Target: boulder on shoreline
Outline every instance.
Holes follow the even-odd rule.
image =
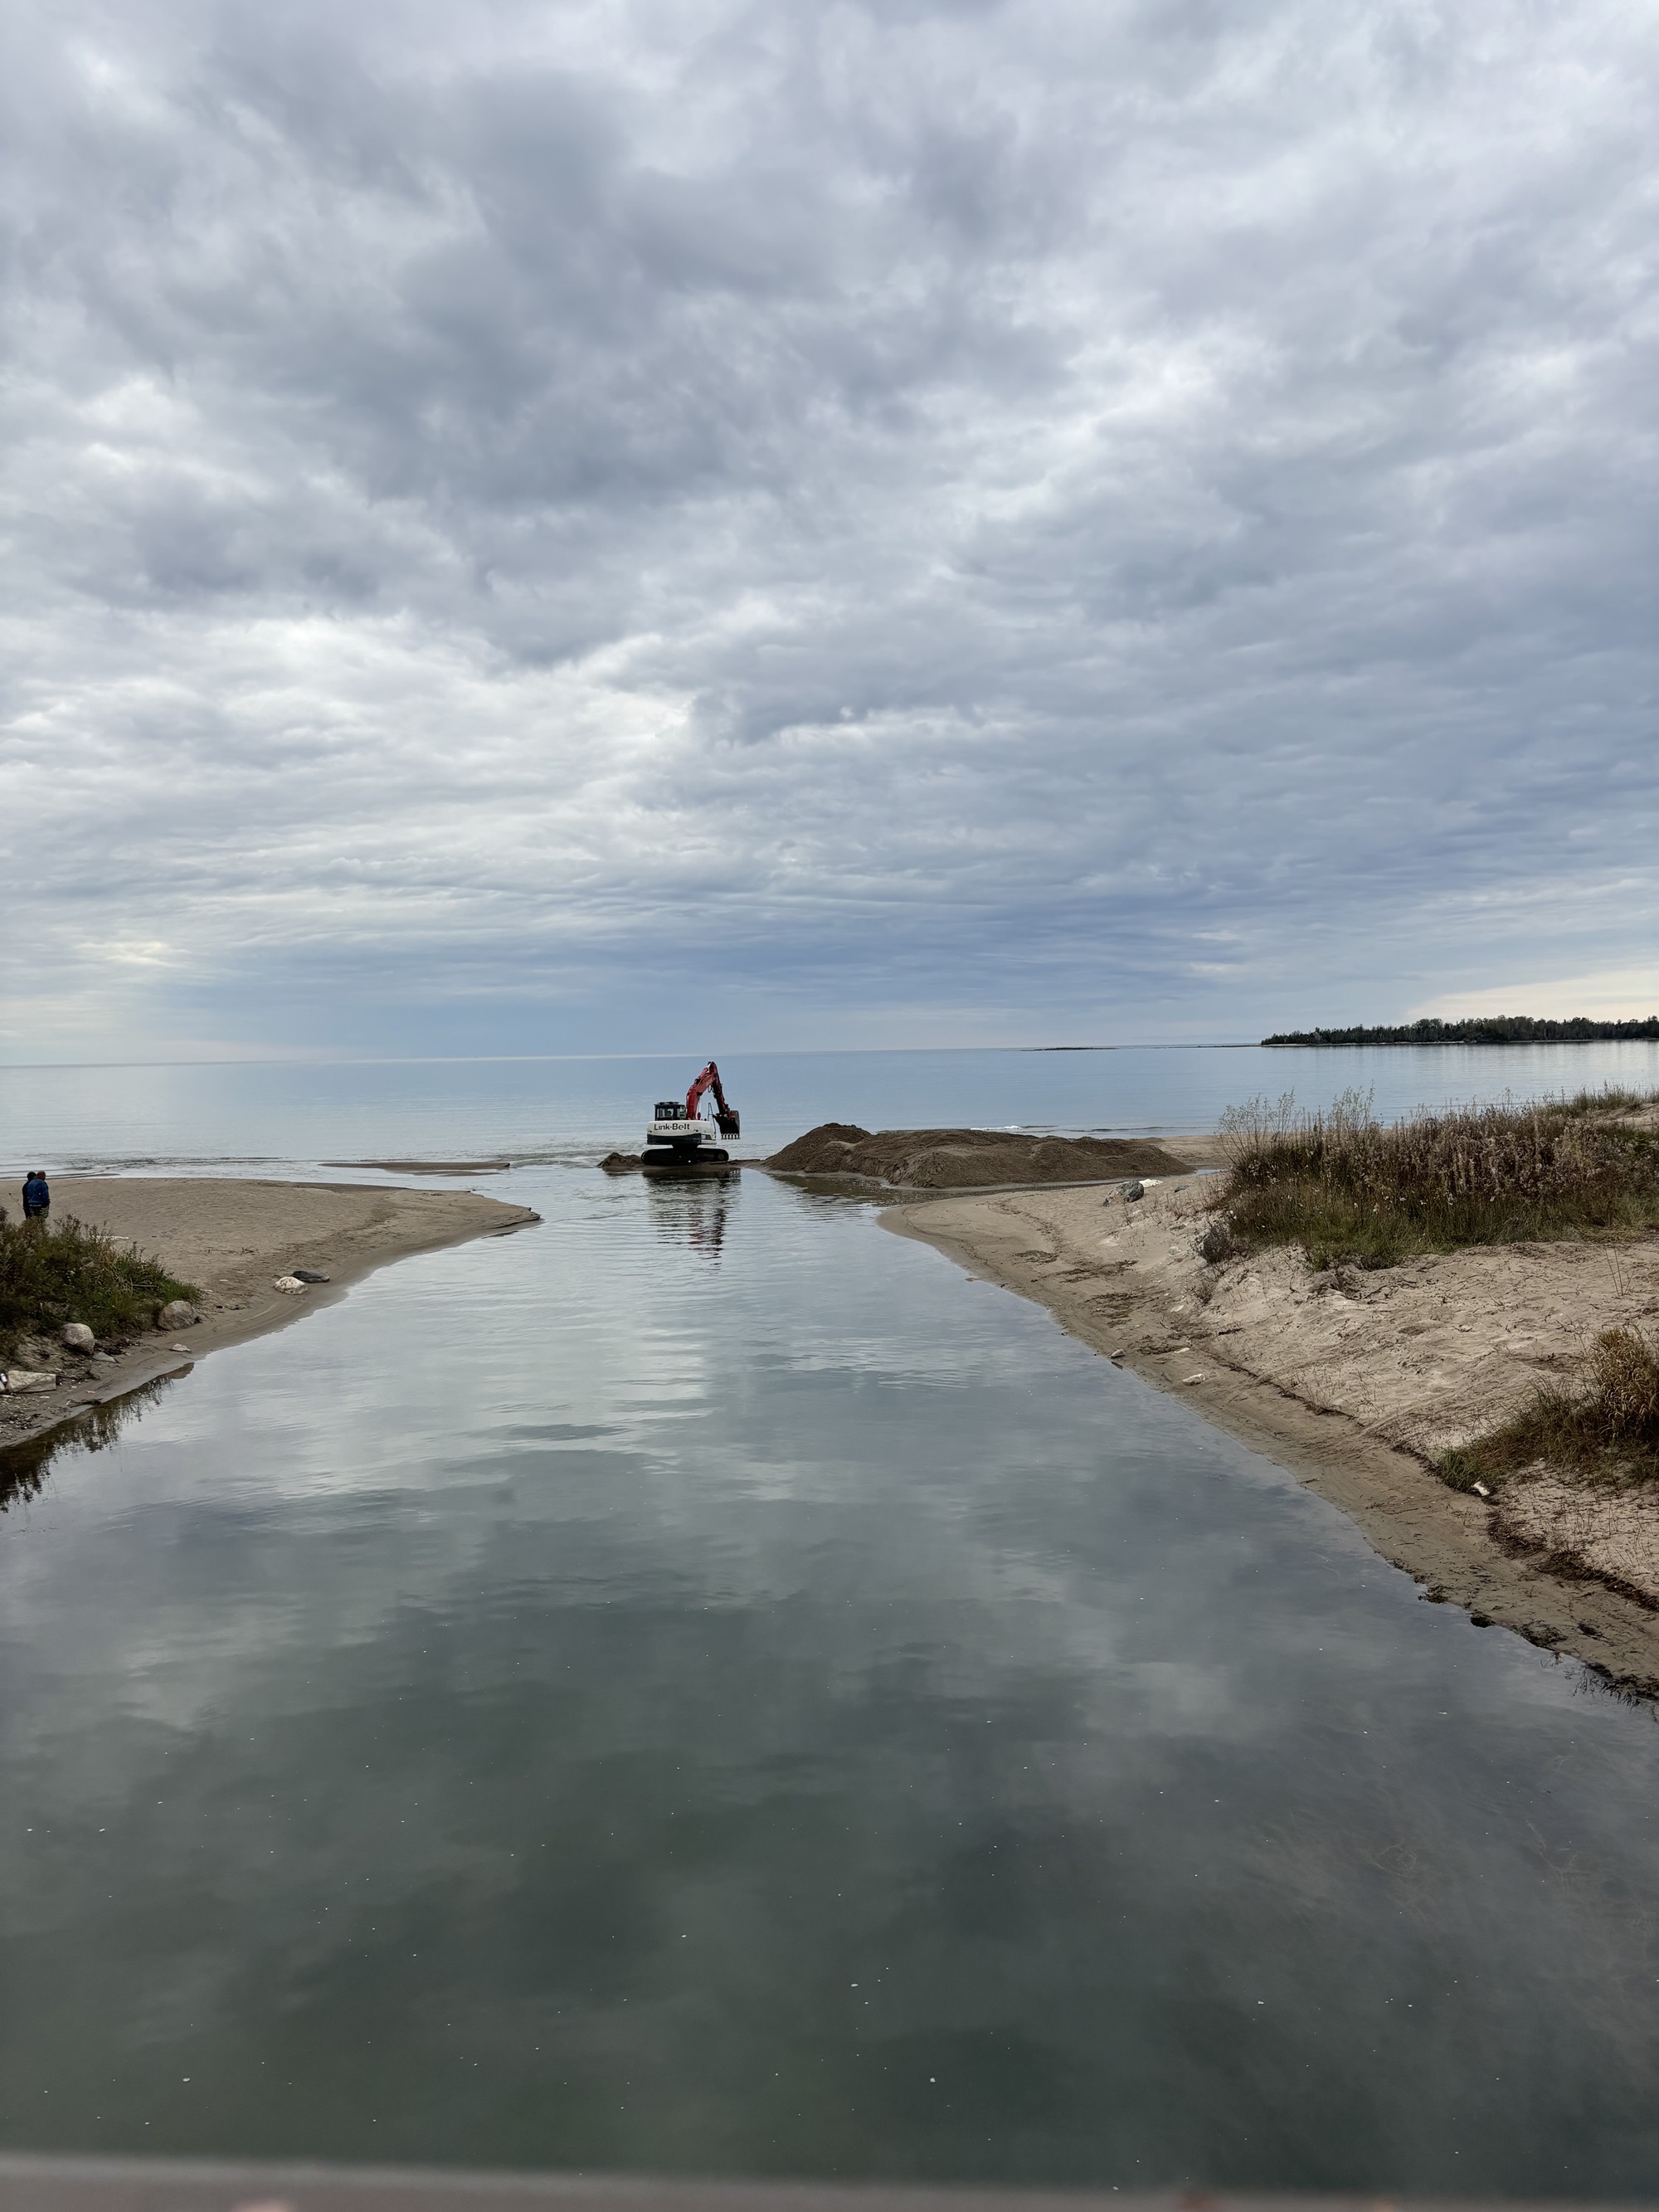
[[[19,1395],[57,1389],[59,1377],[55,1372],[20,1368],[13,1368],[0,1373],[0,1389],[9,1395]]]

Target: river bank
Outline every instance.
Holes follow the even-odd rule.
[[[166,1375],[179,1373],[208,1352],[282,1327],[343,1297],[354,1283],[394,1260],[483,1236],[507,1234],[538,1220],[534,1211],[474,1193],[244,1179],[64,1176],[53,1179],[53,1212],[58,1221],[70,1216],[162,1259],[171,1273],[199,1288],[198,1321],[181,1329],[154,1331],[87,1358],[44,1338],[15,1362],[22,1368],[50,1368],[60,1376],[57,1389],[0,1397],[0,1449],[24,1443]],[[274,1280],[298,1267],[328,1278],[298,1292],[276,1291]]]
[[[1507,1626],[1545,1649],[1580,1658],[1622,1689],[1659,1697],[1659,1505],[1638,1492],[1606,1498],[1540,1479],[1493,1501],[1450,1489],[1431,1468],[1432,1456],[1504,1419],[1542,1382],[1568,1376],[1600,1330],[1650,1324],[1659,1308],[1656,1247],[1545,1243],[1429,1255],[1377,1273],[1316,1272],[1291,1247],[1212,1267],[1194,1249],[1206,1217],[1204,1182],[1187,1176],[1149,1185],[1138,1205],[1095,1188],[967,1194],[908,1201],[882,1214],[885,1226],[938,1248],[969,1271],[1046,1306],[1069,1332],[1165,1389],[1192,1400],[1209,1419],[1285,1466],[1355,1519],[1380,1553],[1422,1582],[1429,1598],[1464,1605],[1477,1622]]]

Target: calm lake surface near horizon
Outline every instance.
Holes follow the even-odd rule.
[[[273,1166],[287,1172],[347,1158],[511,1158],[518,1164],[589,1159],[615,1146],[634,1149],[655,1097],[682,1094],[702,1061],[659,1056],[538,1060],[204,1064],[108,1067],[0,1067],[0,1159],[51,1169]],[[1349,1090],[1370,1094],[1382,1119],[1431,1106],[1574,1092],[1612,1084],[1659,1092],[1659,1042],[1577,1046],[1293,1048],[1187,1046],[1043,1052],[996,1050],[720,1055],[723,1078],[744,1118],[743,1153],[760,1158],[823,1121],[854,1121],[872,1128],[969,1125],[1133,1134],[1210,1131],[1230,1105],[1292,1094],[1301,1108],[1322,1108]]]
[[[60,1159],[305,1173],[326,1158],[510,1154],[528,1163],[480,1186],[543,1212],[541,1228],[399,1262],[291,1328],[220,1353],[140,1405],[101,1450],[62,1448],[0,1515],[0,2138],[5,2146],[713,2172],[1632,2196],[1659,2189],[1659,1729],[1578,1669],[1422,1598],[1340,1516],[1280,1470],[859,1206],[750,1176],[724,1184],[608,1180],[586,1165],[694,1071],[680,1061],[0,1073],[4,1149]],[[1328,1096],[1407,1052],[1310,1055],[1168,1055],[864,1054],[721,1062],[758,1151],[817,1121],[1203,1127],[1222,1105],[1331,1060]],[[1659,1080],[1628,1047],[1528,1053],[1559,1073],[1528,1086],[1480,1051],[1440,1095]]]

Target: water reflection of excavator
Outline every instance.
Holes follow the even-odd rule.
[[[654,1107],[653,1122],[647,1129],[641,1165],[647,1172],[677,1172],[729,1165],[730,1154],[714,1140],[717,1138],[737,1138],[740,1133],[740,1116],[726,1100],[716,1064],[712,1060],[691,1084],[683,1106],[678,1100],[659,1101]],[[714,1110],[712,1122],[699,1109],[711,1093]]]
[[[734,1171],[714,1169],[698,1175],[655,1176],[651,1180],[650,1217],[653,1228],[665,1242],[684,1248],[711,1263],[718,1263],[741,1187]]]

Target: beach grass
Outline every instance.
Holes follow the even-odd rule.
[[[1480,1481],[1492,1489],[1541,1462],[1579,1478],[1626,1482],[1659,1480],[1659,1347],[1634,1328],[1619,1328],[1601,1332],[1586,1358],[1584,1386],[1576,1393],[1546,1385],[1512,1417],[1469,1443],[1445,1452],[1436,1462],[1437,1472],[1454,1488],[1469,1492]]]
[[[54,1224],[15,1220],[0,1206],[0,1360],[11,1358],[24,1336],[54,1334],[66,1321],[83,1322],[100,1340],[118,1339],[153,1326],[160,1310],[173,1299],[196,1299],[200,1292],[169,1275],[160,1261],[143,1255],[134,1247],[123,1249],[109,1236],[69,1216]]]
[[[1654,1102],[1638,1094],[1612,1089],[1561,1099],[1421,1112],[1388,1125],[1374,1118],[1369,1094],[1349,1092],[1326,1112],[1297,1112],[1291,1097],[1230,1109],[1221,1125],[1228,1171],[1215,1200],[1232,1243],[1245,1249],[1285,1243],[1300,1244],[1315,1267],[1386,1267],[1414,1255],[1485,1245],[1583,1238],[1632,1238],[1659,1227],[1659,1134],[1619,1119]]]
[[[1607,1084],[1597,1089],[1580,1091],[1562,1101],[1563,1109],[1568,1115],[1577,1116],[1597,1114],[1636,1112],[1652,1106],[1656,1103],[1653,1094],[1635,1091],[1626,1086]]]

